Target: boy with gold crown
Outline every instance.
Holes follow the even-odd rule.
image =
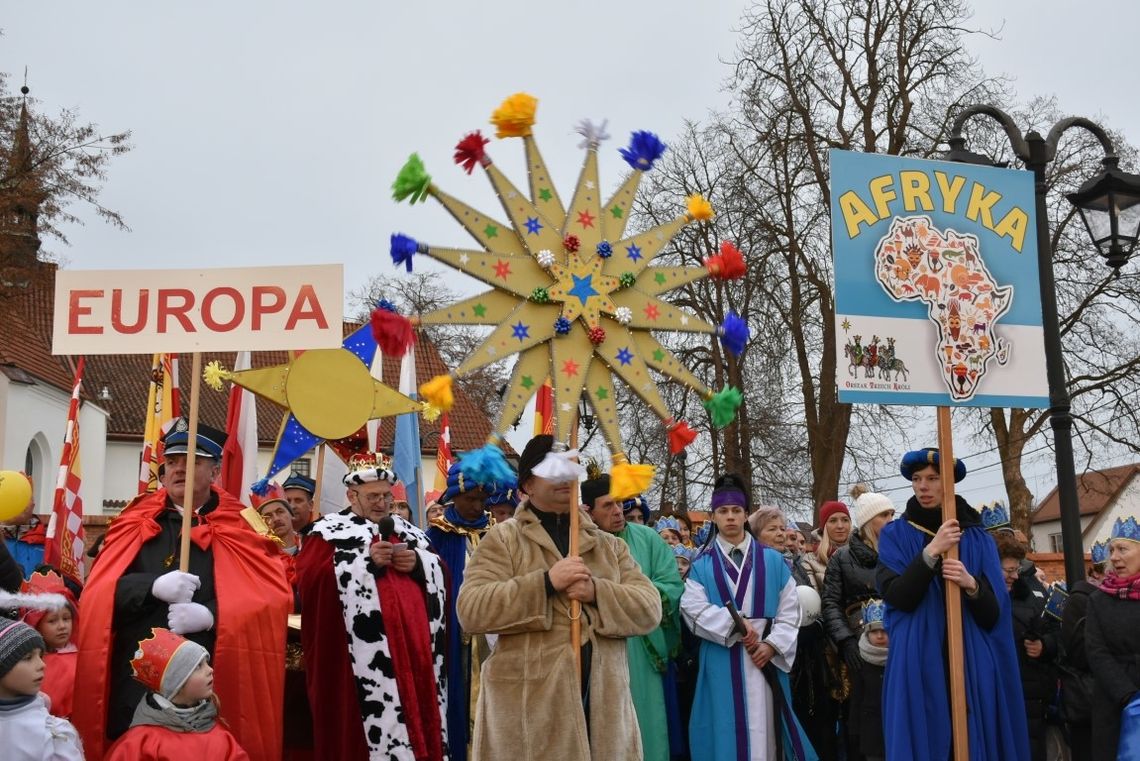
[[[352,457],[344,481],[349,508],[326,515],[312,525],[297,558],[297,586],[303,610],[302,647],[306,657],[306,677],[313,714],[316,757],[351,761],[374,758],[439,761],[446,753],[446,682],[444,672],[446,588],[442,566],[423,532],[399,516],[389,514],[396,477],[389,457],[371,453]]]

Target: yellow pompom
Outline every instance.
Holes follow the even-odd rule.
[[[232,379],[232,374],[228,371],[216,360],[207,363],[203,371],[203,380],[210,388],[216,391],[223,391],[223,381]]]
[[[625,500],[643,493],[647,490],[655,474],[655,466],[647,464],[633,464],[622,462],[615,462],[611,469],[610,477],[611,481],[610,494],[615,500]]]
[[[442,413],[442,410],[429,402],[423,402],[421,408],[421,414],[424,419],[429,422],[434,422],[439,418]]]
[[[704,221],[712,219],[715,213],[713,208],[709,201],[700,194],[695,194],[688,197],[686,203],[689,216],[695,220]]]
[[[454,403],[454,398],[452,388],[453,380],[450,375],[438,375],[419,387],[419,394],[424,401],[443,412],[450,410]]]
[[[529,94],[520,92],[512,95],[505,99],[493,113],[490,121],[496,128],[496,134],[497,138],[530,136],[532,133],[531,129],[535,122],[537,99]]]

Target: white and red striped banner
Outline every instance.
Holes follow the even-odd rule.
[[[251,505],[250,487],[257,479],[257,463],[258,443],[255,398],[253,392],[232,383],[229,394],[226,424],[227,439],[223,451],[218,485],[246,505]],[[251,369],[251,354],[248,350],[237,353],[233,368],[234,372]]]
[[[450,445],[450,429],[448,416],[446,412],[441,414],[440,423],[440,432],[437,445],[436,468],[434,480],[434,488],[441,492],[446,490],[448,471],[453,461]]]
[[[77,580],[83,580],[82,559],[85,551],[82,500],[79,494],[81,483],[78,413],[80,402],[80,391],[86,358],[80,357],[77,364],[67,422],[59,472],[57,478],[53,509],[46,534],[44,562]]]

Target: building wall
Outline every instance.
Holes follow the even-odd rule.
[[[1126,518],[1130,516],[1140,516],[1140,478],[1133,478],[1121,493],[1116,501],[1106,507],[1094,520],[1085,532],[1085,545],[1087,550],[1095,542],[1105,540],[1109,537],[1113,525],[1118,518]]]
[[[1061,523],[1059,519],[1032,524],[1030,538],[1032,551],[1043,553],[1051,553],[1060,550],[1059,546],[1055,549],[1050,536],[1062,534]],[[1081,516],[1081,523],[1082,533],[1085,537],[1083,544],[1084,550],[1088,552],[1093,542],[1087,536],[1085,531],[1094,516]]]

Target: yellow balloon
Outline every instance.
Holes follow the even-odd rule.
[[[32,485],[26,475],[17,471],[0,471],[0,522],[7,522],[18,516],[24,511],[32,497]]]

